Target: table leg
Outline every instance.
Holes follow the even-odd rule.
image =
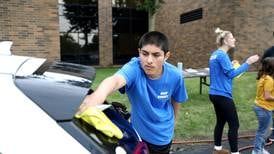
[[[203,81],[202,83],[203,77],[200,77],[200,84],[199,91],[200,89],[200,94],[202,94],[202,85]]]
[[[205,86],[209,86],[209,84],[207,82],[207,77],[205,76],[201,76],[200,79],[200,94],[202,94],[202,84],[207,85]]]

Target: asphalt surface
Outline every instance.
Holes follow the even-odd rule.
[[[212,154],[214,143],[197,143],[193,144],[173,144],[172,147],[171,154]],[[251,154],[253,147],[252,148],[254,139],[252,138],[248,138],[250,139],[239,139],[238,144],[240,152],[240,154]],[[268,142],[266,146],[265,147],[266,150],[272,154],[274,154],[274,142],[272,145],[272,142]],[[223,148],[229,149],[229,146],[228,141],[223,141],[222,144]]]

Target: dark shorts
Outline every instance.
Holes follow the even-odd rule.
[[[155,145],[148,142],[144,140],[143,140],[147,145],[149,150],[149,154],[169,154],[172,143],[172,141],[169,143],[165,145]]]

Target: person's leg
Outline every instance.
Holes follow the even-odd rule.
[[[238,152],[238,136],[239,122],[237,113],[235,105],[233,101],[233,100],[227,98],[226,100],[224,114],[227,120],[229,128],[228,133],[228,138],[232,154],[234,152]]]
[[[226,122],[226,120],[223,112],[224,108],[223,105],[224,103],[223,98],[222,96],[210,95],[209,97],[211,101],[213,104],[216,115],[216,123],[214,131],[214,147],[213,154],[227,154],[230,152],[226,149],[223,149],[221,145],[223,130],[224,126]]]
[[[256,153],[262,153],[265,143],[266,135],[271,123],[272,115],[271,111],[268,111],[260,107],[256,106],[254,106],[254,110],[256,114],[258,121],[258,130],[257,128],[254,142],[254,147],[253,151]]]
[[[269,138],[270,141],[274,141],[274,119],[273,114],[274,116],[274,111],[272,111],[272,126],[271,131],[272,129],[271,134]]]
[[[221,142],[222,138],[223,130],[226,120],[227,119],[224,119],[222,108],[223,108],[222,105],[223,104],[222,99],[218,96],[214,95],[210,95],[210,99],[213,104],[216,116],[216,123],[214,131],[214,138],[215,146],[221,146]]]

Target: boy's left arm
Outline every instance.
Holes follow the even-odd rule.
[[[175,125],[177,123],[178,115],[178,114],[180,107],[180,103],[176,102],[177,101],[172,100],[172,103],[174,111],[175,121]]]

